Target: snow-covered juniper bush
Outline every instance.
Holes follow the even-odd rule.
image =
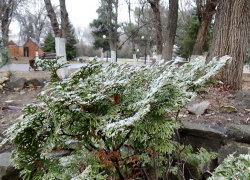
[[[57,75],[57,71],[60,69],[65,68],[68,66],[68,62],[58,63],[58,60],[63,57],[62,56],[58,56],[56,59],[52,60],[37,60],[35,64],[36,66],[40,67],[44,70],[46,70],[50,71],[51,75],[51,81],[53,82],[61,80],[59,79],[61,78]]]
[[[22,175],[24,179],[50,179],[75,180],[116,178],[123,179],[135,178],[140,179],[150,179],[165,178],[171,173],[178,174],[182,168],[178,169],[167,157],[183,147],[176,142],[173,137],[180,125],[175,119],[176,111],[182,108],[196,95],[195,90],[204,85],[210,77],[218,73],[231,57],[222,57],[221,61],[213,60],[208,64],[204,65],[202,58],[179,67],[175,64],[166,64],[156,63],[152,66],[131,67],[124,65],[110,64],[106,68],[94,61],[82,67],[67,79],[49,83],[44,90],[37,96],[41,100],[41,104],[30,104],[26,105],[24,114],[19,118],[17,123],[4,132],[7,137],[2,143],[11,142],[16,148],[12,154],[12,159],[16,167],[22,169]],[[205,153],[202,149],[203,154],[214,158],[214,154]],[[205,160],[210,158],[200,158],[198,162]]]
[[[237,157],[234,156],[234,154],[231,154],[223,161],[221,165],[220,165],[216,168],[214,173],[213,173],[212,177],[209,178],[209,180],[230,180],[228,179],[235,180],[249,180],[250,178],[250,155],[244,155],[242,154]]]

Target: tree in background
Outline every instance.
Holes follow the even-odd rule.
[[[172,60],[173,53],[173,49],[175,41],[176,31],[177,31],[178,13],[178,0],[169,0],[169,5],[167,21],[166,34],[165,38],[163,54],[163,58],[165,61],[169,61]]]
[[[182,57],[183,58],[188,59],[191,57],[193,50],[194,45],[196,40],[199,29],[199,21],[196,13],[195,12],[191,12],[191,16],[190,17],[187,21],[180,25],[178,32],[178,36],[176,40],[176,43],[178,47],[176,54]],[[211,38],[211,29],[212,27],[210,25],[210,29],[207,34],[205,43],[202,48],[203,52],[208,51],[209,47],[209,43]]]
[[[225,68],[221,74],[221,80],[232,89],[237,90],[242,88],[242,82],[243,64],[245,60],[246,52],[248,43],[250,15],[249,11],[250,11],[250,0],[220,0],[218,6],[216,15],[215,24],[213,31],[213,36],[207,59],[208,63],[212,58],[217,56],[220,57],[224,55],[229,55],[233,58],[232,63]]]
[[[45,36],[45,30],[49,25],[49,21],[46,10],[43,0],[25,0],[26,3],[22,3],[17,10],[15,14],[15,18],[18,22],[20,27],[20,31],[19,36],[20,34],[19,40],[20,42],[25,41],[26,41],[30,38],[34,38],[37,44],[39,45],[40,43],[40,38]]]
[[[43,51],[46,52],[51,52],[55,53],[55,38],[52,33],[53,32],[49,32],[47,36],[45,37],[44,42],[42,48]]]
[[[152,49],[152,47],[156,44],[156,40],[155,25],[153,22],[154,17],[152,15],[152,10],[150,6],[147,2],[148,1],[141,1],[140,4],[140,6],[135,8],[135,13],[134,11],[135,17],[135,21],[137,25],[138,32],[136,32],[136,36],[135,41],[137,45],[137,48],[139,48],[139,52],[137,52],[137,55],[142,56],[151,55],[156,52],[154,51],[157,49]]]
[[[67,29],[66,47],[66,50],[67,60],[73,60],[77,55],[77,46],[76,48],[77,41],[75,33],[75,30],[72,24],[70,23],[69,22]]]
[[[160,7],[160,3],[159,5],[160,0],[148,0],[146,1],[150,4],[152,11],[153,9],[154,18],[153,20],[155,28],[156,32],[155,30],[156,36],[156,46],[157,60],[161,60],[162,56],[162,44],[163,46],[162,39],[163,39],[162,32],[161,18]]]
[[[67,32],[68,22],[69,24],[68,18],[68,14],[66,8],[65,0],[59,0],[60,4],[60,8],[61,16],[60,15],[61,21],[61,25],[60,27],[57,18],[57,16],[53,7],[50,0],[44,0],[46,9],[49,17],[50,19],[51,25],[53,29],[55,36],[55,40],[56,54],[57,56],[61,56],[63,57],[58,60],[58,63],[64,63],[67,61],[66,52],[66,44]],[[68,76],[68,72],[67,68],[64,68],[57,71],[60,77],[64,78]]]
[[[106,0],[108,1],[103,1],[105,2],[104,6],[106,9],[107,18],[108,22],[109,44],[111,52],[111,62],[116,62],[117,60],[117,55],[116,55],[118,48],[118,4],[119,0]]]
[[[69,22],[67,33],[66,46],[66,50],[67,60],[71,60],[75,58],[77,55],[77,48],[76,46],[77,42],[75,34],[75,31],[73,25],[70,23]],[[49,32],[47,36],[45,38],[44,43],[42,48],[44,52],[55,52],[55,38],[51,31]]]
[[[139,23],[137,23],[137,25],[133,23],[132,24],[131,15],[131,0],[125,0],[127,4],[128,8],[129,20],[129,22],[124,25],[123,28],[124,32],[129,39],[130,39],[130,43],[132,47],[132,51],[128,49],[127,47],[126,47],[122,49],[127,50],[127,53],[124,52],[123,54],[121,51],[120,55],[122,56],[122,54],[127,55],[127,57],[129,57],[131,53],[132,52],[133,60],[134,58],[134,62],[135,64],[137,60],[136,55],[136,51],[135,47],[136,43],[136,38],[138,35],[139,27]],[[139,13],[141,12],[140,10]],[[138,17],[140,17],[139,15]]]
[[[78,43],[83,44],[92,45],[93,43],[94,39],[92,35],[92,28],[90,26],[82,28],[83,27],[77,26],[75,32],[76,38],[78,42]]]
[[[101,56],[100,50],[99,49],[95,49],[93,45],[94,39],[92,34],[92,30],[89,25],[88,27],[83,28],[79,27],[76,28],[76,35],[77,41],[78,43],[76,44],[77,50],[77,56],[91,56],[89,57]],[[109,47],[109,45],[106,46]]]
[[[18,1],[14,0],[0,0],[0,29],[1,27],[0,34],[0,62],[1,66],[2,66],[10,62],[10,56],[8,47],[9,31],[9,26],[12,20],[14,11],[15,11],[18,6],[22,1],[23,0]]]
[[[108,51],[110,50],[109,39],[110,39],[109,37],[108,20],[107,18],[105,5],[104,1],[101,1],[101,5],[97,10],[96,12],[98,13],[98,19],[94,19],[90,26],[93,30],[92,31],[92,35],[94,39],[93,45],[94,47],[94,49],[101,49],[102,54],[104,53],[102,52]],[[101,55],[102,57],[104,56],[102,55]]]
[[[123,23],[123,26],[122,26],[124,33],[125,34],[121,36],[120,39],[123,42],[125,42],[121,49],[121,53],[120,51],[118,54],[123,56],[124,57],[127,53],[127,57],[125,58],[132,57],[133,57],[134,61],[136,61],[136,44],[138,44],[139,34],[138,35],[139,29],[138,25],[135,24],[131,22],[127,23]],[[126,50],[128,52],[125,52]],[[122,52],[123,50],[124,52]]]
[[[0,23],[1,31],[0,36],[5,47],[6,46],[7,46],[8,41],[9,37],[9,26],[12,20],[13,16],[13,14],[15,10],[21,1],[11,0],[0,0]]]
[[[202,55],[203,51],[203,47],[206,41],[206,36],[209,29],[210,23],[211,25],[212,18],[216,11],[217,3],[218,5],[218,0],[196,0],[197,8],[197,14],[199,22],[199,28],[196,41],[193,50],[192,55]]]

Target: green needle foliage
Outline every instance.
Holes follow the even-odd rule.
[[[195,90],[203,85],[212,76],[219,72],[226,63],[215,59],[205,66],[202,59],[197,60],[179,67],[175,64],[163,64],[157,63],[153,66],[130,67],[126,65],[109,64],[106,68],[94,61],[83,67],[66,79],[48,84],[45,90],[39,94],[38,98],[43,102],[39,104],[30,104],[26,106],[24,115],[19,118],[19,122],[6,131],[6,138],[2,144],[10,141],[16,148],[12,154],[12,159],[16,167],[22,169],[23,179],[58,179],[67,180],[104,179],[108,177],[112,179],[145,179],[146,175],[150,179],[157,179],[165,176],[167,171],[171,168],[167,157],[180,147],[177,142],[173,140],[176,131],[180,126],[175,119],[175,112],[183,107],[196,95]],[[194,163],[206,161],[206,158],[187,156]],[[208,153],[202,152],[206,157]]]
[[[210,180],[249,180],[250,178],[250,155],[245,155],[241,154],[239,157],[235,157],[232,155],[234,154],[230,155],[225,159],[221,165],[216,168],[214,174],[213,172],[213,176],[208,179]]]
[[[67,29],[66,47],[66,52],[67,60],[69,61],[74,59],[77,55],[77,48],[76,46],[77,42],[75,32],[75,30],[72,24],[70,22]],[[55,53],[55,38],[51,31],[49,32],[45,38],[44,43],[42,49],[44,52],[48,52]]]
[[[10,52],[8,46],[7,48],[5,44],[4,46],[4,38],[3,38],[1,39],[0,40],[0,68],[3,67],[3,66],[11,63],[10,58]]]
[[[52,60],[37,60],[35,64],[36,66],[40,67],[44,70],[47,70],[51,72],[51,81],[53,82],[60,81],[60,77],[57,75],[57,71],[60,69],[65,68],[68,66],[68,62],[61,63],[57,63],[57,61],[61,58],[63,57],[59,56],[56,59]]]
[[[45,38],[44,43],[42,49],[44,52],[49,52],[53,53],[57,52],[55,50],[55,38],[53,34],[51,33],[53,32],[49,32]]]

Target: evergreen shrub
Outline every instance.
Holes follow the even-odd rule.
[[[44,90],[37,96],[41,100],[41,104],[29,104],[24,108],[25,113],[20,117],[18,122],[5,132],[6,138],[2,143],[11,142],[16,148],[12,153],[12,159],[16,168],[22,169],[22,175],[24,179],[58,179],[67,180],[104,179],[108,177],[112,179],[152,179],[165,178],[171,173],[184,177],[183,166],[175,162],[170,157],[181,159],[186,162],[190,161],[194,164],[208,161],[215,156],[202,149],[196,156],[182,154],[181,152],[190,152],[190,148],[186,149],[176,141],[176,132],[181,125],[176,120],[176,112],[182,108],[196,96],[195,90],[204,85],[209,78],[219,72],[228,61],[229,57],[223,57],[220,62],[215,59],[204,66],[204,59],[198,59],[194,62],[187,63],[180,67],[175,64],[165,63],[167,64],[156,63],[152,66],[144,66],[132,67],[126,65],[111,64],[105,67],[95,61],[91,62],[74,73],[67,79],[49,83]],[[201,157],[203,155],[208,157]]]

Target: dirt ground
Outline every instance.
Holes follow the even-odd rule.
[[[195,100],[187,105],[180,113],[180,117],[185,121],[200,123],[215,125],[218,125],[222,127],[226,127],[230,124],[243,124],[247,125],[250,124],[250,107],[248,107],[243,104],[236,101],[235,96],[237,95],[237,91],[228,91],[221,87],[211,87],[202,89]],[[188,112],[187,109],[194,104],[198,103],[204,101],[209,101],[210,105],[207,109],[204,114],[198,117],[195,115]],[[250,90],[250,74],[243,74],[243,85],[242,90]]]
[[[23,107],[29,103],[34,103],[39,102],[36,98],[37,94],[41,91],[41,89],[33,88],[25,88],[19,91],[4,91],[0,90],[0,143],[4,138],[3,134],[4,130],[5,130],[9,127],[16,122],[16,119],[24,112],[21,110],[8,110],[10,109],[1,110],[1,106],[5,106],[10,105],[8,106]],[[0,147],[0,153],[7,150],[10,150],[8,145],[3,148]]]
[[[227,127],[227,125],[232,124],[242,124],[246,125],[250,124],[250,113],[248,109],[249,107],[243,105],[235,100],[235,95],[236,97],[237,92],[231,91],[224,91],[219,88],[215,88],[211,87],[212,88],[207,88],[203,89],[203,92],[199,94],[195,100],[187,105],[181,112],[179,116],[181,118],[185,121],[200,123],[213,125],[217,125],[223,127]],[[194,104],[202,102],[203,101],[207,101],[211,102],[205,113],[200,116],[195,115],[188,112],[188,107],[193,105]]]
[[[183,121],[187,121],[208,124],[217,125],[225,127],[229,124],[250,124],[250,112],[246,112],[247,107],[236,103],[235,98],[236,92],[230,91],[225,91],[224,89],[217,87],[212,87],[208,88],[205,88],[192,103],[188,104],[186,108],[183,109],[179,115],[179,117],[183,119]],[[36,99],[37,94],[43,89],[32,87],[27,87],[23,89],[16,91],[4,90],[0,90],[0,142],[4,139],[3,131],[16,122],[16,118],[22,114],[22,110],[1,110],[1,107],[8,105],[20,107],[24,107],[27,103],[36,103],[40,101]],[[186,111],[188,106],[192,104],[200,102],[206,100],[207,100],[211,103],[206,112],[206,113],[197,118],[197,115],[190,114]],[[38,72],[34,72],[15,72],[13,76],[20,77],[32,78],[37,77],[43,77],[49,79],[50,75],[49,72],[40,71]],[[243,89],[250,90],[250,75],[245,74],[243,78]],[[234,111],[223,108],[225,106],[231,106],[236,108],[238,110]],[[0,153],[4,151],[9,150],[8,146],[4,148],[0,149]]]

